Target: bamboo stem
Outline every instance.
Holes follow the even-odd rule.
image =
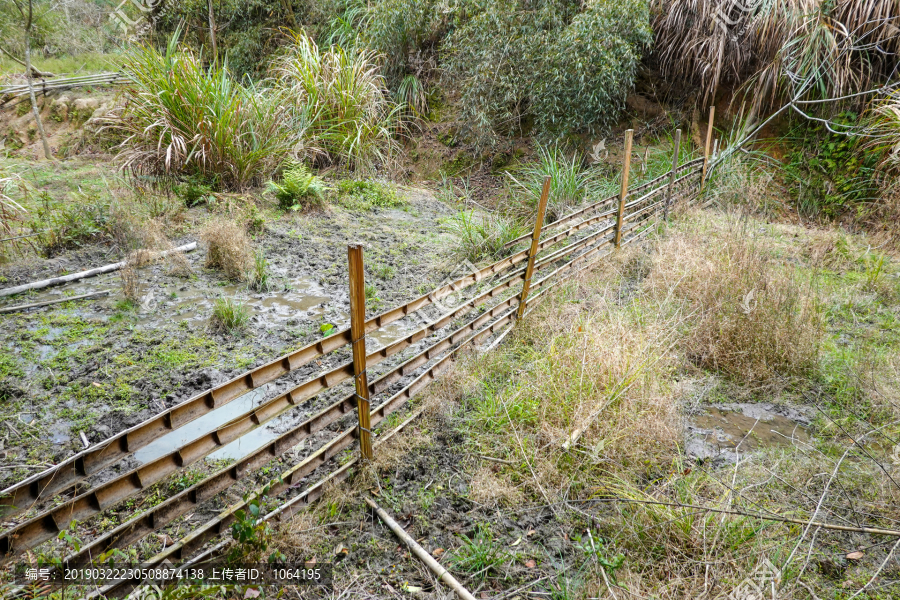
[[[524,315],[528,295],[536,257],[538,250],[539,240],[548,201],[551,181],[552,177],[548,174],[545,178],[537,212],[536,220],[532,237],[532,241],[521,294],[520,293],[519,304],[517,311],[517,319],[521,319]]]
[[[75,296],[29,304],[0,308],[0,314],[17,312],[33,308],[37,308],[51,305],[66,302],[105,296],[109,294],[109,290],[96,292]]]
[[[668,221],[668,215],[671,204],[675,181],[676,179],[676,172],[678,165],[680,152],[681,136],[682,134],[681,129],[676,129],[673,153],[672,166],[666,197],[666,202],[664,206],[663,219],[664,221]]]
[[[616,229],[614,244],[617,249],[620,245],[624,222],[624,212],[629,183],[630,166],[633,140],[633,129],[626,130],[625,143],[625,158],[622,176],[622,184],[617,214]]]
[[[361,454],[364,459],[372,460],[373,456],[371,436],[369,392],[366,370],[365,328],[365,282],[362,245],[358,244],[348,244],[349,283],[352,350],[358,417],[358,436]]]
[[[102,274],[118,270],[125,266],[127,261],[121,261],[92,269],[72,274],[34,282],[9,288],[0,289],[0,297],[12,295],[28,291],[67,283],[85,278]],[[197,245],[196,241],[167,251],[160,252],[157,256],[161,257],[178,252],[187,252],[195,249]]]
[[[425,563],[432,572],[452,589],[463,600],[475,600],[474,596],[467,590],[441,565],[426,551],[389,515],[371,499],[367,497],[366,502],[399,539],[403,541],[416,556]]]

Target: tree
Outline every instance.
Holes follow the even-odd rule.
[[[33,69],[31,63],[31,33],[34,20],[33,0],[27,0],[27,6],[24,0],[12,0],[22,17],[24,25],[24,49],[26,73],[29,91],[30,100],[38,131],[42,141],[45,157],[52,161],[53,157],[44,130],[40,116],[40,112],[36,100],[33,83]]]

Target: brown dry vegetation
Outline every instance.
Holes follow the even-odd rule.
[[[212,220],[202,229],[200,237],[206,244],[208,249],[206,262],[207,266],[221,269],[230,279],[239,281],[247,278],[253,261],[253,254],[250,241],[244,228],[235,222],[221,217],[217,217]]]

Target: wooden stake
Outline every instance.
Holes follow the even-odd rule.
[[[538,250],[539,240],[549,196],[551,180],[551,176],[547,175],[544,182],[541,197],[539,203],[529,256],[519,304],[517,311],[517,319],[521,319],[524,315],[528,295],[536,257]]]
[[[663,218],[664,222],[668,220],[668,213],[671,205],[674,188],[674,184],[676,177],[676,171],[679,161],[681,138],[682,133],[680,128],[675,131],[675,139],[674,144],[672,165],[666,198],[666,202],[664,206]]]
[[[441,565],[426,551],[391,517],[371,499],[367,497],[365,501],[394,533],[399,538],[403,541],[418,558],[424,562],[429,569],[445,583],[454,590],[461,600],[476,600],[474,596],[467,590]]]
[[[633,129],[626,130],[625,143],[625,159],[622,176],[622,184],[618,209],[617,216],[615,239],[615,246],[617,249],[620,245],[624,222],[624,212],[629,183],[630,166],[633,140]]]
[[[710,113],[704,153],[704,159],[701,180],[701,191],[702,193],[706,180],[706,176],[710,153],[710,148],[712,140],[714,118],[715,112],[715,106],[710,106]]]
[[[361,454],[364,459],[372,460],[373,454],[371,435],[369,392],[366,371],[365,324],[365,292],[363,254],[363,247],[359,244],[349,244],[348,249],[350,306],[352,351],[358,415],[358,436]]]

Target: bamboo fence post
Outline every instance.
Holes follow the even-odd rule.
[[[349,244],[348,248],[350,305],[352,352],[358,416],[358,436],[361,454],[364,459],[372,460],[373,454],[371,435],[369,394],[366,369],[365,326],[365,292],[363,254],[362,244]]]
[[[626,130],[625,141],[625,159],[622,176],[622,184],[617,215],[616,226],[616,230],[614,244],[617,249],[620,245],[624,222],[623,224],[625,205],[628,191],[631,157],[633,138],[633,129]]]
[[[704,159],[701,180],[701,193],[705,186],[707,170],[709,161],[710,147],[712,139],[715,110],[715,106],[711,106],[704,152]]]
[[[674,189],[674,185],[676,177],[676,172],[679,161],[681,138],[682,133],[680,129],[676,129],[675,136],[673,154],[672,167],[667,191],[666,200],[664,207],[663,220],[668,222],[668,213],[670,209]]]
[[[519,304],[517,311],[517,319],[521,319],[524,315],[528,293],[530,288],[530,284],[538,251],[539,240],[549,196],[551,178],[548,174],[545,178],[541,195],[538,207],[537,215],[532,237],[532,241],[521,294],[520,293]]]

